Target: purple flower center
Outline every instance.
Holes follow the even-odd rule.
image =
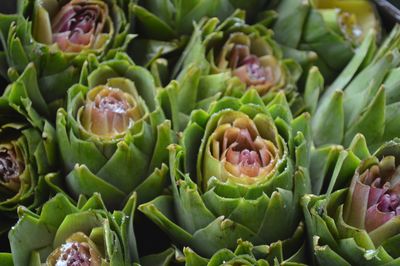
[[[396,216],[397,215],[400,215],[400,207],[399,205],[400,201],[400,196],[392,193],[388,193],[390,194],[384,194],[380,199],[377,208],[382,212],[394,212]]]
[[[17,161],[17,160],[13,151],[6,149],[1,149],[0,152],[0,179],[5,182],[11,182],[9,181],[19,182],[19,176],[21,172],[21,167]]]
[[[260,61],[257,57],[253,55],[250,55],[244,59],[241,63],[240,65],[246,65],[247,67],[247,72],[250,80],[252,81],[263,82],[267,81],[268,77],[268,74],[264,67],[261,65]]]
[[[90,266],[91,258],[89,247],[86,243],[72,242],[68,242],[64,244],[63,244],[61,248],[61,252],[60,257],[59,257],[55,266]]]
[[[96,10],[92,9],[88,9],[77,6],[70,12],[74,12],[73,17],[66,21],[64,21],[64,23],[58,32],[74,31],[78,31],[83,33],[87,33],[88,32],[94,27],[98,17]],[[64,17],[65,18],[66,18],[71,15],[70,13],[66,13]]]
[[[102,97],[97,103],[96,107],[102,112],[109,111],[116,113],[126,113],[126,112],[129,107],[126,102],[125,102],[120,99],[118,99],[112,95],[108,95],[110,96]]]

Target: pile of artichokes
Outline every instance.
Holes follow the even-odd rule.
[[[383,27],[374,3],[366,0],[18,0],[14,14],[0,14],[0,266],[68,266],[183,265],[194,266],[231,265],[287,266],[316,265],[400,265],[400,25]]]

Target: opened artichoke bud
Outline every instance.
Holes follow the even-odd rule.
[[[280,54],[277,55],[270,43],[273,40],[266,40],[266,38],[261,36],[250,36],[240,32],[230,34],[220,52],[216,57],[218,61],[214,63],[218,66],[218,71],[230,70],[233,76],[238,77],[242,83],[246,85],[247,88],[254,87],[262,97],[269,91],[273,91],[285,87],[287,82],[290,77],[288,77],[288,70],[281,61]],[[212,49],[210,46],[208,49]]]
[[[329,189],[327,195],[321,196],[307,195],[302,199],[303,208],[310,239],[313,239],[313,250],[315,258],[319,265],[323,265],[327,258],[333,259],[333,265],[353,265],[357,263],[373,264],[400,263],[400,254],[397,248],[400,230],[398,225],[400,214],[399,174],[400,164],[398,160],[400,152],[400,141],[396,139],[383,144],[372,156],[366,153],[363,160],[359,160],[351,175],[347,175],[348,186],[343,189]],[[334,188],[345,179],[343,173],[350,171],[349,157],[355,157],[349,153],[343,153],[338,157],[346,160],[338,159],[331,181],[330,188]],[[353,165],[357,161],[353,158]]]
[[[193,112],[188,126],[183,134],[181,145],[170,145],[170,172],[173,192],[171,196],[160,196],[150,202],[140,205],[139,209],[166,232],[175,243],[189,247],[197,253],[208,258],[222,248],[235,249],[238,239],[249,241],[255,245],[281,243],[279,250],[283,255],[283,261],[298,253],[302,245],[301,237],[303,229],[299,214],[299,196],[311,190],[307,171],[304,167],[308,164],[308,145],[305,140],[309,137],[309,118],[306,113],[295,119],[291,117],[288,104],[283,92],[279,93],[269,105],[265,105],[256,91],[253,89],[246,92],[242,98],[226,97],[212,104],[208,111],[198,110]],[[177,216],[169,215],[173,209]]]
[[[0,109],[2,116],[0,119],[0,216],[3,222],[0,227],[0,234],[7,232],[17,217],[16,211],[19,204],[24,204],[28,209],[32,211],[41,206],[48,196],[49,192],[45,183],[45,176],[53,172],[56,172],[58,167],[57,162],[58,157],[57,146],[55,140],[55,130],[49,122],[40,117],[32,107],[32,103],[28,98],[28,94],[24,87],[23,83],[16,82],[7,87],[5,93],[0,99]]]
[[[99,64],[96,60],[87,64],[88,68],[83,73],[81,78],[82,84],[73,86],[69,91],[67,110],[59,109],[57,116],[57,135],[66,177],[67,190],[76,198],[81,194],[88,196],[97,191],[102,193],[103,199],[107,205],[116,209],[133,191],[137,191],[139,202],[150,199],[162,191],[166,182],[167,166],[163,164],[168,158],[168,152],[166,148],[172,141],[173,137],[169,121],[165,121],[162,112],[154,106],[154,100],[147,102],[137,93],[148,90],[143,96],[148,100],[154,93],[155,86],[151,75],[144,69],[125,61],[121,62],[117,58]],[[148,105],[152,108],[150,112]]]
[[[124,135],[131,126],[145,115],[144,105],[140,106],[136,101],[133,96],[125,92],[118,88],[113,87],[108,84],[98,86],[87,92],[85,104],[78,111],[78,118],[83,128],[89,134],[93,134],[102,138],[114,138],[119,135]]]
[[[0,145],[0,172],[1,178],[0,182],[4,187],[13,192],[17,192],[19,190],[21,183],[20,177],[24,170],[25,166],[20,153],[19,149],[11,143],[9,144],[4,144]]]
[[[84,49],[98,49],[105,45],[112,35],[113,25],[109,15],[108,7],[106,3],[101,1],[92,1],[72,0],[63,6],[59,5],[59,10],[47,10],[42,7],[36,7],[44,9],[37,10],[33,21],[34,27],[33,37],[39,42],[47,44],[56,43],[60,49],[66,52],[79,52]],[[46,24],[50,18],[51,29],[40,27]],[[45,16],[45,10],[48,12],[48,17]]]
[[[367,160],[362,163],[354,176],[344,207],[344,221],[351,226],[366,230],[376,246],[381,245],[383,241],[400,233],[400,230],[395,230],[400,212],[400,198],[399,167],[394,156],[385,156],[381,161],[373,160]]]
[[[272,38],[272,32],[263,24],[252,25],[246,24],[244,11],[238,10],[225,20],[220,22],[217,18],[211,18],[196,25],[190,40],[174,69],[172,75],[176,80],[172,80],[169,85],[159,91],[158,99],[165,112],[173,122],[174,130],[183,130],[187,124],[191,112],[196,109],[202,109],[207,110],[211,103],[225,96],[241,97],[248,89],[255,89],[264,101],[268,102],[277,92],[284,91],[291,107],[297,96],[296,84],[302,72],[301,67],[294,60],[283,58],[282,52],[279,46]],[[153,75],[160,80],[160,71],[153,71]]]
[[[52,107],[51,113],[55,113],[58,107],[63,106],[62,100],[65,98],[67,89],[78,82],[82,65],[91,53],[100,58],[111,58],[119,51],[125,51],[132,37],[129,33],[129,11],[128,6],[131,0],[124,0],[120,1],[114,0],[65,0],[61,1],[45,0],[22,0],[18,2],[18,15],[1,15],[2,26],[0,38],[4,47],[4,51],[0,51],[1,61],[0,74],[9,81],[14,81],[31,65],[37,69],[37,87],[48,105]]]
[[[282,147],[278,148],[280,144],[277,139],[267,140],[268,135],[260,135],[261,120],[257,126],[252,119],[246,115],[240,112],[226,112],[220,117],[214,132],[210,136],[205,147],[201,173],[204,173],[203,187],[206,187],[210,178],[217,177],[220,181],[237,184],[251,185],[263,183],[268,176],[272,175],[276,171],[276,167],[284,154]],[[266,124],[263,126],[273,127],[265,119]]]
[[[68,265],[84,265],[91,266],[110,265],[130,265],[138,260],[135,239],[132,228],[133,217],[136,200],[135,195],[129,198],[123,211],[116,211],[111,214],[105,208],[100,195],[96,193],[90,199],[81,198],[77,207],[63,194],[58,194],[43,205],[40,215],[36,215],[21,207],[19,211],[20,219],[10,232],[9,236],[14,265],[45,265],[49,266]],[[33,235],[38,237],[33,242],[28,237]]]
[[[26,4],[23,13],[25,17],[30,17],[33,23],[32,32],[33,37],[37,42],[48,45],[54,45],[63,52],[72,53],[78,53],[82,51],[89,50],[99,52],[103,51],[107,48],[112,48],[118,42],[113,38],[118,38],[127,37],[126,28],[128,24],[126,9],[129,1],[118,3],[115,1],[91,0],[71,0],[67,1],[61,1],[56,3],[52,1],[36,1],[32,4]]]

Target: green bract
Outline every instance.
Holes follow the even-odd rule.
[[[354,153],[341,153],[335,165],[330,186],[327,195],[322,196],[306,195],[302,200],[310,241],[312,238],[312,250],[318,265],[397,265],[400,261],[400,254],[398,250],[399,240],[399,209],[400,196],[398,187],[399,183],[400,141],[396,139],[382,145],[372,157],[368,153],[368,149],[362,148],[363,144],[353,148]],[[334,190],[335,186],[341,189],[343,181],[347,181],[348,189]],[[364,157],[364,160],[356,162],[357,155]],[[353,157],[353,164],[345,163],[350,161],[350,157]]]
[[[345,66],[353,56],[353,47],[358,46],[365,37],[370,29],[380,30],[380,22],[376,15],[373,4],[366,0],[331,0],[327,1],[319,0],[283,0],[278,6],[277,11],[279,15],[278,19],[274,26],[275,36],[279,43],[287,47],[286,52],[293,54],[293,48],[299,49],[305,51],[314,51],[319,55],[316,64],[321,70],[324,76],[330,83]]]
[[[27,265],[49,265],[53,266],[61,264],[71,265],[75,259],[83,258],[85,262],[91,261],[91,265],[108,265],[112,266],[131,265],[138,260],[135,239],[133,231],[133,217],[136,201],[135,196],[130,197],[122,211],[108,212],[103,203],[99,194],[95,193],[92,197],[87,200],[81,197],[76,207],[62,194],[58,194],[43,205],[40,215],[36,215],[22,207],[19,210],[20,219],[10,232],[9,236],[14,265],[18,266]]]
[[[57,171],[57,166],[58,152],[55,137],[55,130],[51,124],[38,115],[36,111],[32,108],[32,103],[29,98],[29,90],[23,80],[19,79],[7,87],[4,94],[0,99],[0,170],[0,214],[1,220],[0,233],[6,232],[17,217],[16,210],[21,203],[34,212],[45,201],[49,194],[48,190],[45,184],[45,176],[53,171]]]
[[[377,52],[375,46],[375,33],[371,30],[351,61],[330,87],[325,91],[320,100],[312,120],[314,142],[318,146],[325,144],[340,144],[349,145],[354,136],[359,132],[364,135],[370,148],[375,149],[384,142],[398,136],[400,122],[398,114],[399,102],[399,86],[398,77],[400,69],[399,39],[400,33],[400,27],[396,26]]]
[[[88,85],[77,84],[68,91],[68,99],[67,110],[60,109],[57,114],[57,135],[64,168],[67,174],[66,179],[68,190],[76,198],[79,194],[90,195],[95,192],[100,192],[105,203],[117,208],[129,194],[136,190],[139,202],[151,199],[162,191],[166,182],[167,166],[163,164],[168,158],[168,152],[166,148],[172,141],[173,137],[169,121],[165,121],[162,112],[154,106],[154,101],[151,97],[154,93],[154,82],[151,75],[145,69],[136,66],[128,61],[121,61],[119,57],[127,57],[118,54],[116,58],[99,64],[96,60],[88,61],[82,72],[82,83]],[[147,106],[141,96],[149,101]]]
[[[293,120],[284,94],[280,93],[266,106],[255,90],[248,90],[241,99],[226,97],[212,104],[209,111],[197,110],[192,113],[190,122],[183,134],[181,146],[175,145],[170,146],[170,168],[173,195],[169,196],[160,196],[151,202],[140,205],[139,209],[143,212],[159,226],[178,244],[190,247],[202,256],[210,257],[222,248],[235,249],[238,238],[249,241],[256,245],[265,244],[281,246],[280,252],[285,260],[301,250],[303,229],[299,213],[299,197],[310,190],[307,168],[308,163],[309,117],[306,113]]]
[[[267,103],[277,91],[284,90],[289,97],[291,105],[295,98],[296,83],[301,73],[301,67],[292,60],[283,58],[280,48],[272,39],[272,32],[265,27],[270,21],[266,20],[264,24],[248,25],[245,21],[245,14],[241,11],[236,11],[233,15],[221,22],[215,17],[196,25],[190,41],[175,67],[172,76],[177,78],[178,83],[173,80],[165,89],[160,91],[159,100],[167,115],[171,117],[175,127],[182,130],[185,126],[192,110],[200,108],[207,109],[211,102],[223,96],[241,96],[247,89],[254,88]],[[160,62],[156,61],[152,67],[154,76],[161,80],[163,73],[159,72],[160,68],[155,67]]]

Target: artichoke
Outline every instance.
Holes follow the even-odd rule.
[[[364,0],[332,0],[328,1],[318,0],[285,0],[280,2],[277,8],[279,16],[273,28],[275,33],[276,40],[281,44],[287,47],[286,52],[290,53],[294,49],[298,49],[304,51],[313,51],[317,53],[318,57],[316,64],[320,69],[326,79],[330,82],[335,78],[351,59],[354,53],[354,47],[358,47],[367,34],[370,28],[380,32],[380,23],[373,5],[370,1]]]
[[[307,171],[308,161],[309,117],[306,113],[293,120],[284,93],[280,93],[266,106],[254,89],[248,91],[240,98],[225,97],[211,105],[209,111],[197,110],[192,113],[190,122],[183,134],[181,145],[170,145],[170,171],[172,183],[172,195],[162,195],[138,208],[159,226],[178,244],[189,247],[202,256],[210,257],[222,248],[234,249],[239,238],[257,245],[272,244],[283,248],[279,250],[285,260],[301,251],[303,226],[300,221],[299,202],[300,196],[311,190]]]
[[[104,201],[108,206],[117,207],[136,189],[139,202],[151,199],[162,191],[167,181],[167,166],[163,164],[168,158],[168,151],[166,147],[173,141],[173,135],[170,129],[170,122],[164,120],[163,112],[153,106],[151,111],[141,96],[148,97],[154,89],[154,82],[151,75],[144,69],[135,65],[131,62],[122,60],[127,55],[118,54],[114,59],[100,63],[92,57],[87,63],[82,72],[82,84],[75,85],[68,90],[68,97],[67,110],[59,109],[57,113],[57,123],[56,128],[59,146],[66,176],[65,180],[68,192],[76,198],[81,194],[89,196],[96,192],[101,192]],[[149,106],[154,103],[150,101]]]
[[[128,6],[133,1],[129,0],[118,1],[114,0],[69,0],[56,2],[48,0],[43,1],[33,0],[24,0],[20,5],[20,11],[22,15],[32,21],[32,37],[38,42],[47,45],[57,47],[58,49],[67,53],[77,53],[88,50],[98,53],[105,53],[113,49],[124,49],[131,38],[128,32],[130,27],[129,22],[130,16]]]
[[[79,81],[80,71],[89,53],[94,53],[100,58],[113,58],[118,51],[125,51],[132,36],[129,32],[129,12],[128,6],[131,1],[104,1],[100,0],[86,1],[81,0],[63,1],[52,1],[20,0],[19,5],[20,15],[0,15],[0,38],[3,45],[4,51],[0,52],[0,74],[9,81],[15,81],[30,63],[35,65],[37,74],[38,88],[53,114],[62,105],[68,88]],[[53,121],[55,117],[46,117]]]
[[[81,197],[77,205],[72,204],[65,195],[59,194],[45,203],[39,215],[33,214],[22,206],[19,210],[20,219],[10,232],[9,236],[14,265],[53,265],[131,265],[138,260],[137,255],[135,239],[133,231],[133,217],[136,201],[135,195],[129,198],[124,208],[120,211],[108,212],[104,205],[99,194],[95,193],[91,198],[87,199]]]
[[[400,196],[399,191],[399,176],[400,140],[396,139],[382,145],[372,156],[365,153],[358,153],[366,157],[356,165],[345,164],[342,159],[337,161],[331,181],[330,188],[325,196],[306,195],[302,201],[310,241],[312,238],[312,248],[316,261],[320,265],[396,265],[400,261],[398,248],[399,230],[398,225]],[[343,189],[335,190],[340,180],[351,181],[350,185]],[[349,172],[353,170],[352,175],[338,175],[337,173]],[[366,150],[361,146],[353,151]],[[340,156],[348,160],[349,156]]]
[[[351,61],[328,89],[322,94],[312,120],[314,142],[318,147],[327,144],[342,144],[347,147],[358,132],[364,135],[370,148],[374,150],[384,142],[392,139],[398,136],[400,122],[398,114],[399,98],[398,93],[399,87],[398,76],[400,64],[399,48],[400,27],[396,26],[380,48],[376,51],[375,40],[376,35],[373,30],[369,33]]]
[[[238,244],[234,252],[228,249],[221,249],[210,258],[209,259],[201,257],[189,248],[184,248],[185,261],[187,266],[196,266],[219,265],[249,265],[258,266],[281,265],[287,265],[298,266],[307,265],[291,260],[283,261],[282,255],[279,251],[279,245],[275,246],[253,246],[250,242],[246,241],[238,240]],[[273,251],[268,249],[275,249],[276,253]]]
[[[44,178],[49,174],[57,171],[58,166],[57,161],[58,157],[58,153],[54,128],[48,121],[39,116],[37,112],[33,109],[32,104],[29,98],[29,89],[24,81],[25,75],[7,87],[4,94],[0,99],[0,111],[1,115],[0,122],[0,197],[0,215],[1,219],[0,234],[8,231],[10,226],[15,222],[17,215],[16,211],[19,204],[23,204],[30,210],[34,211],[39,208],[49,195],[49,191]]]
[[[196,1],[192,0],[176,1],[169,1],[139,0],[136,5],[132,5],[132,11],[134,18],[134,30],[139,36],[133,40],[130,49],[130,54],[135,62],[144,65],[149,65],[156,59],[161,57],[173,64],[179,56],[187,41],[187,37],[193,32],[193,23],[201,21],[205,17],[218,17],[221,21],[230,16],[232,12],[239,8],[247,12],[249,20],[258,17],[257,12],[262,9],[268,6],[270,0],[233,1],[229,0],[217,1],[208,0]]]
[[[159,101],[168,116],[169,113],[175,129],[182,130],[185,126],[191,111],[198,108],[207,109],[210,103],[222,96],[231,96],[240,97],[247,89],[254,88],[265,101],[269,101],[277,91],[284,90],[290,99],[290,103],[295,102],[296,90],[296,83],[301,73],[301,67],[291,59],[282,59],[282,53],[279,47],[272,39],[272,32],[266,28],[264,24],[248,25],[245,21],[245,14],[241,11],[237,11],[224,21],[220,22],[217,18],[212,18],[196,25],[190,41],[175,67],[173,75],[179,82],[173,81],[163,90],[159,94]],[[161,80],[159,72],[153,72],[154,76]]]

